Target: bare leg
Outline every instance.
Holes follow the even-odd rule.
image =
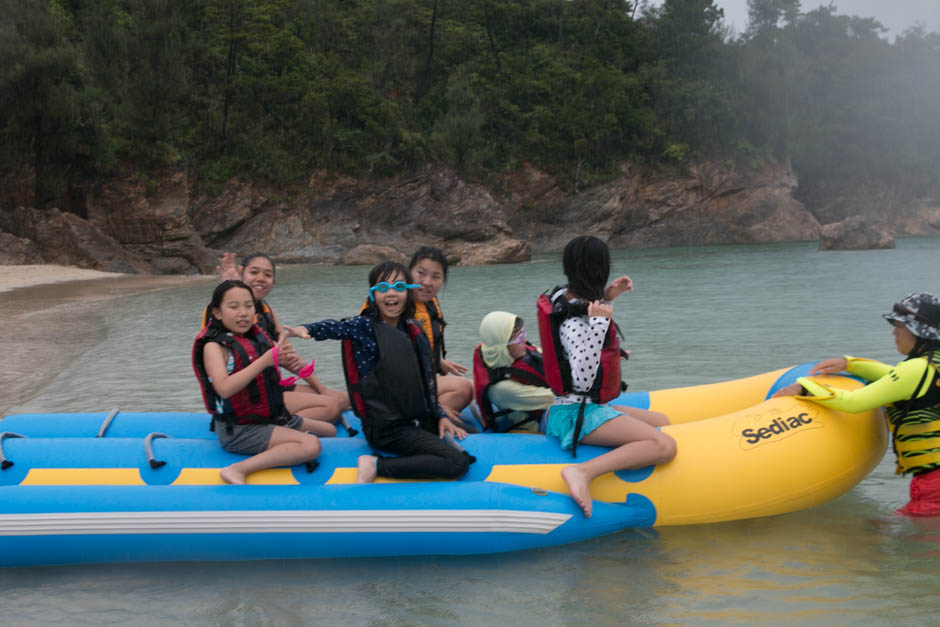
[[[326,387],[317,379],[315,375],[311,375],[305,381],[315,383],[317,387],[313,387],[310,383],[306,384],[298,383],[292,392],[311,394],[319,394],[337,399],[340,403],[342,412],[351,408],[348,392]]]
[[[289,413],[305,418],[333,423],[338,423],[341,417],[342,408],[340,400],[332,396],[303,391],[298,391],[307,386],[298,386],[298,389],[284,393],[284,403]]]
[[[441,405],[460,413],[470,402],[473,396],[473,384],[472,380],[454,375],[437,375],[436,379],[439,401]]]
[[[321,446],[318,437],[290,428],[275,426],[268,444],[268,448],[264,451],[220,470],[220,476],[226,483],[235,484],[244,484],[248,475],[263,469],[281,466],[291,466],[314,459],[320,454]]]
[[[377,461],[377,457],[370,455],[361,455],[358,459],[357,465],[358,469],[357,474],[357,484],[370,483],[374,481],[377,475],[376,465]]]
[[[335,398],[340,402],[341,411],[349,410],[351,407],[351,403],[347,392],[330,388],[324,388],[322,392],[323,395]]]
[[[659,412],[624,406],[616,406],[612,405],[611,407],[618,412],[631,416],[654,427],[661,427],[671,424],[667,416]]]
[[[337,433],[336,427],[328,422],[307,418],[302,415],[299,416],[303,419],[303,424],[300,430],[310,433],[319,437],[335,437]]]
[[[592,503],[590,492],[590,482],[600,475],[617,470],[641,468],[653,464],[661,464],[670,460],[676,455],[676,445],[672,437],[659,431],[651,425],[629,415],[621,415],[603,424],[582,439],[581,443],[616,448],[593,459],[563,469],[562,474],[576,503],[581,507],[587,517],[591,517]]]

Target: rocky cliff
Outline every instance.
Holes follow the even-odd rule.
[[[212,194],[199,191],[190,174],[178,170],[156,179],[131,178],[87,183],[71,195],[70,211],[11,207],[11,197],[0,197],[0,263],[61,263],[109,271],[168,273],[211,272],[219,251],[266,251],[281,262],[371,263],[377,258],[408,254],[420,243],[439,245],[459,264],[510,263],[528,259],[533,252],[558,251],[574,234],[597,234],[615,247],[636,246],[646,247],[818,239],[821,224],[793,195],[797,182],[787,168],[771,163],[756,171],[729,164],[702,163],[683,170],[657,170],[626,164],[616,179],[574,195],[567,192],[550,176],[530,166],[489,186],[466,180],[451,169],[432,168],[405,179],[364,180],[314,173],[304,186],[279,189],[232,179]]]

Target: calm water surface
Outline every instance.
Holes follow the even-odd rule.
[[[934,591],[940,590],[940,520],[913,521],[890,515],[906,501],[906,480],[893,478],[893,461],[888,455],[870,477],[841,499],[809,511],[734,523],[631,531],[567,547],[492,556],[61,567],[0,570],[0,624],[304,624],[328,622],[362,624],[626,623],[631,624],[922,624],[937,620]],[[820,252],[814,243],[616,251],[613,272],[632,276],[636,290],[617,299],[615,314],[634,353],[624,373],[633,391],[721,381],[845,353],[896,362],[890,328],[878,315],[912,290],[940,292],[940,238],[899,239],[897,250]],[[151,292],[109,301],[107,316],[97,315],[100,339],[78,360],[51,374],[39,394],[9,411],[198,410],[201,401],[190,367],[190,348],[201,308],[209,301],[211,284]],[[453,269],[441,299],[448,322],[448,357],[469,366],[480,318],[492,309],[506,309],[524,317],[534,335],[534,301],[540,292],[563,281],[559,257],[545,256],[527,264]],[[355,314],[367,293],[366,267],[283,267],[270,300],[284,322],[297,323]],[[300,343],[303,355],[316,358],[318,375],[330,385],[342,386],[337,343]]]

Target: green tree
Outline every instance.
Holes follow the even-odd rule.
[[[0,117],[3,121],[3,144],[16,154],[23,155],[33,168],[35,176],[35,204],[40,207],[51,201],[62,197],[80,151],[79,130],[84,118],[82,98],[84,79],[77,48],[73,39],[76,35],[71,17],[60,3],[54,0],[8,0],[0,4]]]

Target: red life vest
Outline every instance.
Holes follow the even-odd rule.
[[[205,370],[203,350],[206,343],[213,342],[220,344],[231,352],[234,358],[233,373],[242,370],[274,345],[270,338],[256,323],[244,337],[224,331],[213,325],[202,329],[195,339],[192,354],[192,365],[200,386],[205,406],[213,418],[212,429],[216,420],[222,420],[230,430],[232,424],[273,423],[280,424],[285,423],[287,418],[277,373],[273,367],[266,368],[260,373],[244,388],[227,399],[222,399],[216,392]]]
[[[604,340],[600,357],[600,366],[590,392],[576,392],[572,386],[570,363],[565,359],[560,337],[560,329],[562,322],[568,318],[585,314],[572,312],[571,303],[563,296],[565,288],[561,287],[542,294],[537,302],[537,318],[543,355],[545,378],[554,393],[559,396],[574,393],[580,393],[588,396],[593,403],[600,404],[606,403],[618,397],[627,387],[621,377],[621,359],[627,359],[627,353],[620,348],[620,329],[612,319]]]
[[[495,411],[488,396],[490,386],[505,380],[512,380],[523,384],[549,388],[549,384],[545,379],[542,355],[533,345],[527,343],[525,355],[514,361],[508,367],[498,368],[491,368],[487,366],[482,357],[481,344],[475,348],[473,358],[473,370],[474,392],[485,428],[498,431],[496,418],[514,412],[513,408],[503,408],[499,411]],[[510,429],[531,421],[541,419],[544,410],[526,412],[526,418],[511,425]]]

